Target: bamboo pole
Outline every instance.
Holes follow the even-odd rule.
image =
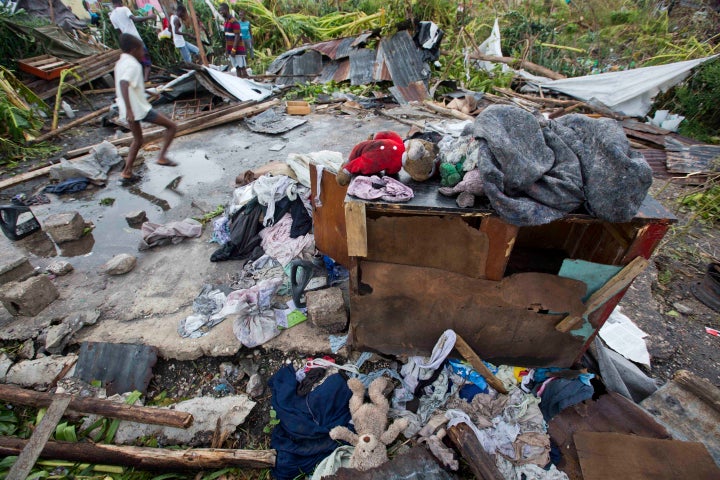
[[[174,450],[157,448],[95,444],[87,442],[78,443],[49,441],[40,454],[40,457],[96,464],[110,464],[126,466],[144,470],[179,471],[224,468],[228,467],[269,468],[275,466],[276,450],[199,449]],[[0,437],[0,455],[6,456],[18,454],[29,441],[13,437]]]
[[[189,413],[172,410],[123,404],[110,401],[103,399],[72,397],[67,409],[82,414],[95,414],[100,416],[149,424],[169,426],[179,428],[187,428],[193,423],[193,416]],[[0,384],[0,400],[13,404],[25,405],[40,408],[48,407],[56,396],[50,393],[27,390],[16,386],[5,384]]]
[[[523,68],[534,73],[545,76],[554,80],[563,79],[567,77],[547,68],[525,60],[522,60],[510,57],[499,57],[490,55],[486,55],[478,53],[469,54],[469,58],[473,59],[492,62],[503,63],[519,68]]]
[[[70,129],[83,124],[93,119],[102,115],[110,110],[111,105],[110,105],[94,112],[71,122],[56,129],[46,133],[36,138],[31,142],[38,143],[47,140],[56,136]]]

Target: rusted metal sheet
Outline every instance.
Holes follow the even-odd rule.
[[[352,51],[349,56],[350,62],[350,75],[351,85],[364,85],[373,82],[373,67],[376,56],[376,51],[373,49],[359,48]]]
[[[310,45],[308,48],[319,52],[333,60],[337,60],[346,58],[351,54],[352,48],[357,40],[357,37],[344,37],[346,38],[335,39]]]
[[[703,442],[716,462],[720,465],[720,399],[720,390],[706,380],[697,377],[686,371],[677,372],[675,377],[647,398],[642,401],[640,405],[659,423],[668,429],[676,439]]]
[[[367,240],[368,250],[367,259],[371,261],[438,268],[476,278],[484,278],[489,248],[488,235],[469,225],[459,217],[426,216],[387,216],[367,220]],[[408,248],[408,242],[411,238],[413,243],[412,248]]]
[[[665,139],[665,146],[667,158],[666,163],[668,172],[682,174],[716,172],[720,171],[720,146],[716,145],[686,145],[679,141],[669,137]]]
[[[598,432],[580,432],[575,434],[575,441],[584,480],[605,480],[611,478],[629,480],[675,480],[681,478],[700,480],[717,480],[720,476],[720,470],[702,443],[644,438],[626,434]]]
[[[378,50],[382,50],[384,60],[398,94],[406,101],[422,100],[428,97],[428,93],[424,83],[429,77],[429,69],[422,59],[418,49],[407,31],[399,31],[395,35],[381,40]]]
[[[401,105],[411,102],[421,102],[429,98],[429,93],[423,80],[417,80],[419,81],[413,82],[406,86],[393,86],[388,89],[393,96]]]
[[[653,172],[653,177],[663,179],[671,178],[666,166],[667,156],[664,150],[652,148],[646,149],[639,149],[636,151],[640,152],[645,160],[651,168]]]
[[[144,394],[152,377],[152,369],[157,361],[157,348],[152,346],[129,344],[118,344],[99,342],[82,342],[75,371],[74,376],[89,383],[99,379],[109,395],[137,390]]]
[[[580,299],[584,296],[586,287],[583,282],[540,273],[517,274],[497,282],[473,278],[439,269],[360,261],[360,288],[351,294],[351,332],[353,348],[374,350],[387,354],[429,355],[435,343],[444,330],[452,327],[483,358],[494,362],[525,366],[571,366],[583,346],[583,341],[555,330],[555,325],[564,318],[566,312],[582,311],[583,305]],[[557,314],[540,312],[564,312]]]
[[[415,446],[407,453],[397,455],[391,460],[378,467],[363,471],[341,467],[333,476],[322,476],[327,480],[452,480],[458,478],[453,474],[448,472],[441,467],[430,452],[425,447]]]
[[[548,432],[562,453],[562,458],[558,467],[567,474],[570,480],[582,480],[582,475],[573,437],[576,432],[614,432],[632,434],[643,437],[661,439],[669,439],[670,435],[665,428],[660,425],[646,412],[630,400],[614,392],[599,396],[597,401],[589,400],[565,409],[548,423]]]

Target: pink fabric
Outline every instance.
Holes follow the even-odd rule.
[[[283,267],[289,263],[292,259],[298,256],[304,251],[308,250],[312,252],[315,248],[314,235],[311,233],[294,238],[289,237],[292,224],[292,217],[288,212],[274,225],[264,228],[259,234],[262,240],[261,245],[266,254],[276,259]]]
[[[348,187],[347,193],[362,199],[369,200],[373,200],[380,199],[387,202],[407,202],[413,198],[414,194],[411,188],[389,176],[380,177],[376,176],[355,176]]]

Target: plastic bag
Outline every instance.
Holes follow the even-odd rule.
[[[280,334],[275,318],[275,314],[272,309],[266,310],[261,310],[254,306],[248,306],[246,312],[240,314],[233,324],[233,332],[240,342],[246,347],[251,348],[263,344]]]

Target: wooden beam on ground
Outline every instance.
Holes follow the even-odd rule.
[[[219,110],[178,123],[177,137],[185,135],[242,119],[262,112],[279,104],[279,100],[275,99],[256,105],[248,107],[246,103],[226,109]],[[51,166],[47,166],[0,181],[0,190],[11,187],[29,180],[49,174]],[[165,128],[153,128],[143,131],[144,145],[162,138]],[[64,158],[71,159],[86,154],[97,145],[85,147],[67,152]],[[130,145],[132,141],[132,134],[118,139],[108,141],[117,147]]]
[[[52,131],[46,133],[34,139],[32,142],[36,143],[44,141],[54,137],[70,129],[83,124],[108,112],[112,105],[108,105],[108,106],[82,117],[60,127]]]
[[[583,318],[588,316],[630,284],[648,265],[648,260],[642,257],[636,257],[611,279],[607,282],[590,297],[586,303],[586,309],[582,316],[576,316],[568,315],[555,326],[555,330],[565,333],[577,328],[582,324]]]
[[[547,68],[528,61],[510,57],[501,57],[490,55],[481,54],[476,52],[469,55],[469,58],[479,60],[507,64],[516,68],[521,68],[529,71],[549,78],[555,80],[564,79],[568,77]]]
[[[20,452],[18,457],[6,477],[7,480],[25,480],[28,476],[32,468],[37,460],[50,437],[56,428],[71,400],[70,395],[55,395],[50,406],[30,438],[25,444]]]
[[[106,417],[148,424],[161,425],[179,428],[188,428],[193,423],[193,416],[189,413],[173,410],[131,405],[109,401],[105,399],[85,398],[69,396],[68,410],[83,414],[94,414]],[[0,384],[0,400],[8,403],[43,408],[51,404],[58,395],[45,392],[38,392],[21,388],[13,385]]]
[[[187,0],[187,4],[189,13],[192,21],[196,40],[196,45],[199,51],[199,55],[203,65],[206,66],[208,65],[208,61],[205,53],[203,43],[202,45],[201,33],[198,20],[194,9],[193,0]]]
[[[188,449],[176,450],[156,448],[97,444],[86,442],[61,442],[49,441],[39,455],[44,458],[95,464],[111,464],[131,467],[142,470],[177,471],[226,468],[227,467],[264,468],[275,467],[276,450],[199,449]],[[16,455],[29,441],[14,437],[0,437],[0,456]]]
[[[422,103],[425,107],[434,112],[444,114],[462,120],[474,120],[475,117],[453,109],[449,109],[436,104],[437,103],[427,100]]]
[[[460,335],[456,335],[455,349],[469,362],[474,369],[484,377],[488,384],[500,393],[507,394],[508,392],[503,384],[487,367],[482,360]]]
[[[460,453],[463,458],[468,464],[473,473],[478,480],[502,480],[505,478],[501,473],[497,467],[493,456],[485,451],[472,430],[468,425],[461,423],[447,429],[447,434]]]

